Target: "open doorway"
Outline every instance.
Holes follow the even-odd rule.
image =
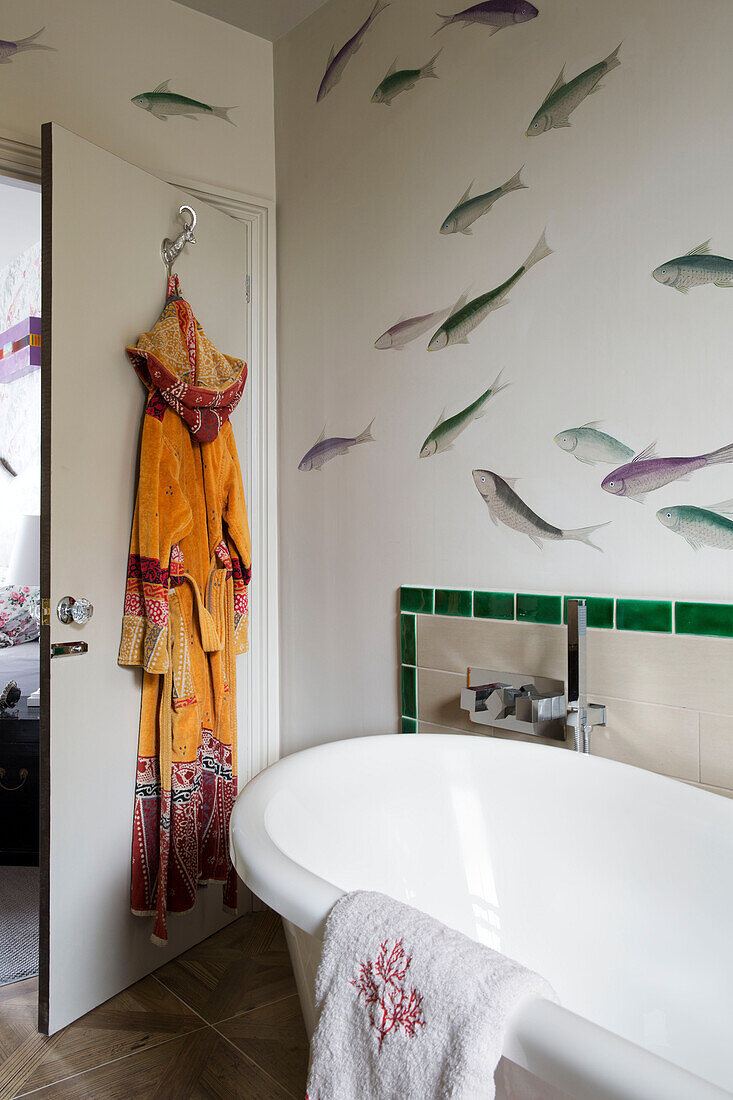
[[[0,986],[36,978],[38,971],[39,853],[39,565],[41,345],[41,199],[39,186],[0,175]]]

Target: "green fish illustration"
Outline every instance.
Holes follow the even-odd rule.
[[[569,116],[587,97],[601,88],[600,81],[605,75],[620,65],[618,54],[621,44],[607,57],[566,83],[563,69],[533,118],[526,132],[527,137],[536,136],[552,128],[566,127],[570,125]]]
[[[469,234],[473,233],[470,227],[478,218],[487,213],[499,198],[517,189],[524,189],[527,185],[520,180],[521,168],[512,178],[502,185],[488,192],[471,198],[470,193],[473,183],[469,186],[441,225],[439,232],[444,235],[458,233]]]
[[[452,449],[454,440],[475,420],[481,417],[485,414],[490,399],[495,396],[512,383],[500,383],[501,371],[489,388],[472,403],[457,414],[446,419],[444,410],[434,428],[426,439],[421,449],[419,458],[423,458]]]
[[[710,253],[709,240],[685,254],[668,261],[655,269],[652,273],[653,278],[663,285],[667,285],[686,295],[692,287],[713,283],[718,287],[727,288],[733,287],[733,259]]]
[[[231,124],[236,125],[228,116],[228,112],[237,108],[233,107],[216,107],[169,91],[170,78],[159,84],[153,91],[143,93],[132,98],[131,103],[147,111],[161,121],[166,121],[169,116],[180,116],[195,120],[199,116],[211,116],[219,118]]]
[[[684,505],[661,508],[656,514],[660,523],[685,539],[692,549],[697,550],[703,547],[728,550],[733,549],[733,520],[726,517],[733,514],[733,499],[703,508]]]
[[[417,69],[397,69],[397,59],[392,63],[385,76],[374,92],[371,98],[371,103],[383,103],[389,105],[398,94],[414,88],[418,80],[428,78],[437,78],[434,66],[442,50],[439,50],[425,65]]]
[[[557,434],[554,438],[555,443],[564,451],[571,454],[580,462],[591,465],[601,462],[606,462],[617,465],[631,460],[635,454],[634,450],[608,434],[597,429],[601,421],[590,421],[578,427],[568,429]]]
[[[539,241],[526,260],[509,279],[496,288],[483,294],[454,310],[448,318],[435,332],[428,345],[428,351],[440,350],[451,345],[468,342],[467,337],[490,313],[508,303],[507,295],[512,288],[533,265],[554,252],[547,246],[544,230]]]

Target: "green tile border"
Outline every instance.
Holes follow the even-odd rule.
[[[518,621],[555,625],[559,625],[562,620],[562,601],[561,596],[517,593],[516,598],[516,617]]]
[[[401,712],[403,717],[417,719],[417,699],[416,668],[412,666],[401,665],[401,699],[402,707]]]
[[[400,613],[400,627],[401,659],[403,664],[416,666],[416,615],[407,613]]]
[[[616,626],[617,630],[667,633],[671,633],[673,628],[672,605],[671,601],[655,600],[616,599]]]
[[[614,597],[589,597],[565,596],[563,600],[563,623],[567,624],[567,602],[571,599],[585,598],[587,610],[587,627],[601,629],[614,629]]]
[[[417,733],[417,720],[413,718],[402,716],[401,719],[401,732],[404,734],[412,734]]]
[[[406,587],[404,586],[400,588],[400,610],[410,612],[432,614],[434,605],[433,595],[434,591],[432,588],[426,588]]]
[[[679,634],[686,634],[733,638],[733,604],[711,604],[692,602],[675,602],[675,632]]]
[[[473,594],[473,614],[475,618],[483,618],[507,620],[515,620],[515,594],[502,592],[487,592],[475,590]]]
[[[444,615],[460,617],[471,617],[473,603],[471,590],[463,590],[435,589],[434,598],[434,614],[439,615]]]
[[[487,620],[504,620],[549,625],[560,625],[567,622],[567,601],[575,596],[544,593],[513,593],[504,591],[436,588],[404,586],[399,589],[401,659],[405,667],[415,666],[417,659],[416,649],[417,613]],[[683,634],[733,639],[733,603],[712,603],[693,601],[655,599],[651,600],[608,596],[585,597],[588,610],[588,627],[595,629]],[[403,711],[408,719],[413,716]]]

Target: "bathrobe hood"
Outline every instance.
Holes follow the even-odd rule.
[[[159,319],[150,331],[142,334],[135,346],[127,346],[126,351],[138,375],[151,393],[151,400],[161,400],[171,407],[185,423],[193,438],[202,443],[214,441],[242,397],[247,375],[247,366],[243,361],[218,351],[196,320],[190,305],[181,295],[177,275],[168,280],[167,301]]]

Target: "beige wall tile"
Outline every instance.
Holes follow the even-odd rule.
[[[469,731],[467,731],[445,726],[438,725],[428,722],[418,721],[418,734],[455,734],[462,735]],[[491,736],[491,730],[474,724],[474,728],[471,732],[479,736]]]
[[[733,666],[733,640],[675,635],[658,635],[619,631],[595,631],[588,638],[588,687],[597,694],[620,698],[733,715],[733,697],[730,691],[730,671]]]
[[[720,795],[724,797],[733,798],[733,790],[718,787],[689,781],[683,781],[690,785],[709,792]]]
[[[609,630],[591,630],[588,634],[588,689],[598,695],[696,710],[705,710],[733,716],[733,696],[729,689],[730,669],[733,665],[733,640],[675,635],[661,635]],[[504,671],[548,676],[565,680],[567,675],[566,632],[564,627],[434,616],[418,616],[418,662],[420,666],[462,673],[472,664]]]
[[[607,726],[594,727],[591,734],[591,751],[593,755],[615,760],[673,777],[697,781],[699,777],[698,727],[699,717],[698,712],[677,708],[660,706],[591,695],[588,701],[605,703],[607,707]]]
[[[474,733],[476,727],[470,721],[466,712],[460,710],[460,693],[466,682],[465,675],[444,671],[418,668],[418,718],[420,722],[427,722],[465,732]]]
[[[700,716],[700,760],[701,764],[700,779],[702,783],[721,788],[733,789],[733,718],[703,712]]]
[[[465,675],[466,669],[471,665],[503,671],[545,676],[564,680],[566,676],[566,633],[563,627],[421,615],[418,619],[418,664],[423,667],[447,670]]]

